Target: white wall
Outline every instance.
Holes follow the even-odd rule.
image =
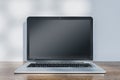
[[[120,3],[119,5],[120,1],[120,0],[94,0],[93,5],[94,7],[93,8],[94,24],[94,60],[107,61],[120,61]]]
[[[22,61],[23,59],[23,23],[25,20],[27,16],[33,15],[37,15],[42,16],[42,15],[57,16],[61,15],[70,16],[93,16],[94,18],[94,60],[99,60],[99,61],[103,60],[108,61],[120,61],[120,37],[119,38],[120,30],[120,25],[119,20],[120,22],[120,15],[119,17],[120,11],[119,12],[120,4],[119,6],[120,1],[118,0],[28,0],[0,0],[0,61]]]

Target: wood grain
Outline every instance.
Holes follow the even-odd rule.
[[[18,67],[24,63],[21,62],[0,62],[0,80],[120,80],[120,62],[94,62],[106,70],[108,72],[105,74],[14,74],[14,70]]]

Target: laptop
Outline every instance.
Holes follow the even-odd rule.
[[[26,35],[26,39],[24,45],[26,45],[26,47],[24,47],[26,51],[26,63],[16,69],[14,73],[106,73],[106,71],[94,63],[93,62],[93,18],[91,17],[41,17],[37,16],[39,17],[29,17],[27,18]]]

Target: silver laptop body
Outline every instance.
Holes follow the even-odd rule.
[[[35,62],[27,62],[23,65],[16,69],[14,73],[106,73],[106,71],[100,67],[95,64],[95,63],[88,61],[81,61],[75,60],[77,61],[70,61],[70,63],[89,63],[89,64],[93,66],[91,67],[27,67],[28,65],[32,63],[37,63]],[[63,63],[64,62],[65,64],[65,61],[42,61],[42,63]],[[66,61],[67,64],[69,61]]]
[[[24,57],[23,55],[25,63],[16,69],[14,73],[106,73],[106,71],[94,63],[93,64],[92,60],[77,60],[79,59],[75,60],[51,60],[53,59],[49,60],[51,59],[47,60],[28,60],[27,57],[28,57],[27,52],[27,31],[26,22],[23,27],[23,38],[24,36],[23,41],[23,47],[24,51],[23,49]],[[92,66],[90,67],[27,67],[31,64],[36,64],[34,63],[47,64],[89,64]]]

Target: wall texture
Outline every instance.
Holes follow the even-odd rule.
[[[93,16],[94,20],[94,60],[97,61],[120,61],[120,37],[119,38],[120,30],[119,32],[120,28],[120,15],[119,17],[120,11],[119,12],[120,4],[119,6],[120,1],[118,0],[28,0],[0,0],[0,61],[22,61],[23,59],[23,24],[25,21],[27,16],[72,16]]]

